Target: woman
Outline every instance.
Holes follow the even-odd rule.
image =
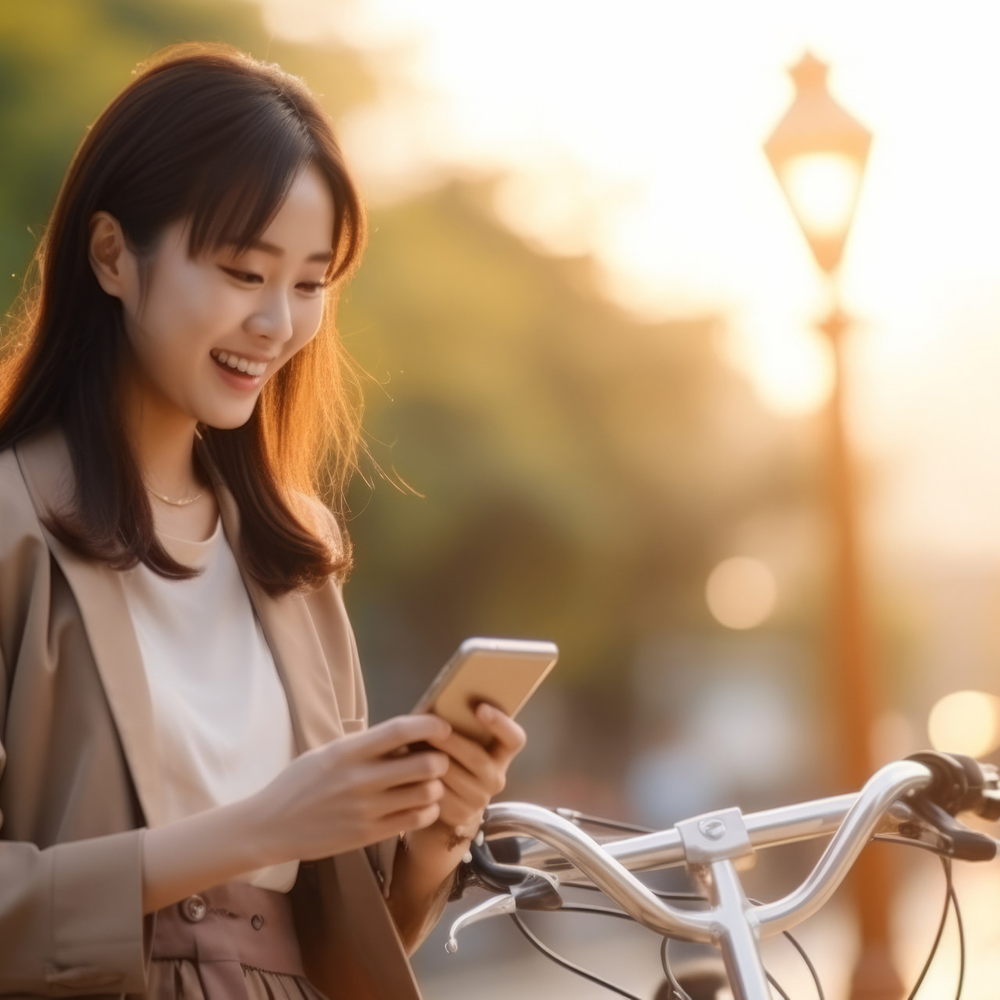
[[[512,719],[485,705],[478,712],[496,740],[489,752],[434,717],[399,717],[369,729],[356,647],[340,594],[352,558],[338,511],[359,451],[358,410],[334,324],[336,292],[357,262],[364,240],[364,216],[325,113],[300,80],[227,46],[191,44],[168,48],[149,61],[88,131],[65,177],[0,374],[0,666],[4,674],[0,865],[0,992],[69,995],[392,997],[419,996],[407,959],[438,918],[483,811],[525,739]],[[317,470],[329,470],[336,515],[320,501]]]

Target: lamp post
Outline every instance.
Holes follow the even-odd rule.
[[[829,280],[833,301],[829,315],[817,325],[830,344],[834,368],[833,388],[827,412],[829,497],[834,541],[831,637],[831,687],[836,705],[842,778],[850,788],[860,788],[873,769],[870,739],[878,701],[878,679],[872,663],[864,608],[854,480],[844,415],[845,403],[843,345],[849,321],[838,305],[836,274],[853,218],[872,135],[833,100],[826,87],[827,66],[807,53],[790,72],[796,87],[796,98],[763,147],[819,266]],[[890,953],[889,923],[891,896],[890,872],[867,850],[860,858],[850,881],[860,928],[861,954],[852,979],[851,1000],[898,1000],[904,990]]]

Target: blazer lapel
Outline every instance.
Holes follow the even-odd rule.
[[[206,457],[204,463],[212,479],[225,532],[278,671],[287,699],[293,727],[300,753],[321,745],[343,734],[343,726],[325,652],[316,631],[307,603],[301,594],[293,592],[276,598],[269,595],[247,571],[240,542],[240,512],[233,496],[210,461]]]
[[[138,643],[125,600],[121,574],[101,563],[78,556],[41,526],[46,542],[74,595],[148,826],[161,825],[166,819],[163,814],[160,773],[157,761],[152,705]],[[73,497],[74,477],[69,450],[61,431],[55,428],[15,445],[16,454],[38,517],[68,507]]]
[[[139,647],[124,594],[122,574],[103,564],[77,555],[40,525],[45,540],[74,594],[148,826],[165,823],[152,703]],[[219,504],[223,527],[283,684],[299,753],[343,735],[336,697],[323,649],[303,595],[293,593],[272,599],[246,571],[239,541],[240,516],[235,500],[210,463],[206,461]],[[54,427],[14,446],[37,515],[70,507],[75,482],[70,454],[62,431]]]

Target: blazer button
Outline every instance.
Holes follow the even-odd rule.
[[[182,916],[190,922],[195,923],[202,921],[205,917],[207,913],[207,905],[204,899],[198,895],[193,895],[184,899],[180,904]]]
[[[264,919],[262,915],[258,914],[254,914],[251,919],[251,924],[254,930],[260,930],[264,923]]]

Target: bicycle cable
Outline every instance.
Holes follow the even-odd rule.
[[[669,959],[669,948],[670,936],[664,936],[661,943],[660,952],[661,964],[665,975],[671,988],[673,996],[673,1000],[692,1000],[691,996],[684,989],[680,984],[673,972]]]
[[[611,983],[563,958],[542,942],[526,925],[520,915],[515,911],[510,914],[511,919],[524,937],[541,953],[565,969],[581,977],[630,1000],[641,1000],[643,999]],[[599,910],[605,908],[595,908]]]
[[[956,892],[953,883],[951,858],[940,857],[946,880],[946,890],[944,907],[930,951],[914,986],[908,995],[906,1000],[914,1000],[923,983],[937,953],[947,922],[949,911],[954,905],[959,939],[959,976],[956,1000],[960,1000],[964,979],[965,954],[964,931]]]
[[[964,928],[957,896],[954,887],[952,867],[948,858],[949,863],[946,870],[948,889],[955,915],[959,947],[959,975],[956,1000],[960,1000],[962,990],[964,982],[965,964],[965,949]]]
[[[522,933],[543,953],[565,968],[594,982],[627,996],[625,992],[564,959],[546,946],[537,937],[531,936],[518,914],[511,914]],[[568,904],[553,912],[576,912],[597,914],[636,922],[634,917],[622,910],[586,904]],[[668,981],[678,1000],[692,1000],[678,983],[670,966],[667,948],[670,938],[667,934],[661,944],[661,964]],[[788,939],[803,960],[813,980],[819,1000],[825,1000],[825,995],[815,967],[802,946],[790,932],[785,931],[781,934]],[[649,888],[657,897],[673,901],[689,901],[708,902],[702,894],[687,892],[670,892]],[[598,886],[579,882],[564,882],[563,887],[583,889],[591,891],[601,891]],[[766,973],[767,979],[784,1000],[791,999],[771,973]],[[748,901],[760,905],[757,900]]]
[[[779,994],[782,998],[782,1000],[790,1000],[789,995],[784,990],[773,976],[773,975],[765,970],[765,974],[768,982]]]
[[[553,811],[579,826],[585,824],[643,835],[655,832],[652,828],[596,816],[563,807],[556,807]]]
[[[817,1000],[826,1000],[819,974],[805,949],[791,932],[783,930],[782,935],[788,940],[802,959],[813,981],[817,994]],[[672,901],[694,901],[707,902],[707,898],[698,893],[686,892],[670,892],[646,887],[657,897]],[[635,921],[629,914],[623,911],[597,907],[585,907],[589,911],[606,913],[608,915],[620,916]],[[600,888],[592,884],[575,881],[562,882],[562,886],[600,892]],[[781,986],[775,982],[771,984],[784,996]],[[747,899],[753,905],[762,905],[760,901],[755,899]],[[661,953],[661,964],[664,959]]]
[[[783,931],[781,935],[788,940],[799,954],[811,976],[817,993],[818,1000],[826,1000],[824,991],[817,971],[804,948],[796,938],[788,931]],[[757,905],[763,905],[761,901],[749,897],[748,902]],[[772,985],[781,993],[781,988],[777,983],[772,981]],[[767,978],[771,980],[770,973]]]

